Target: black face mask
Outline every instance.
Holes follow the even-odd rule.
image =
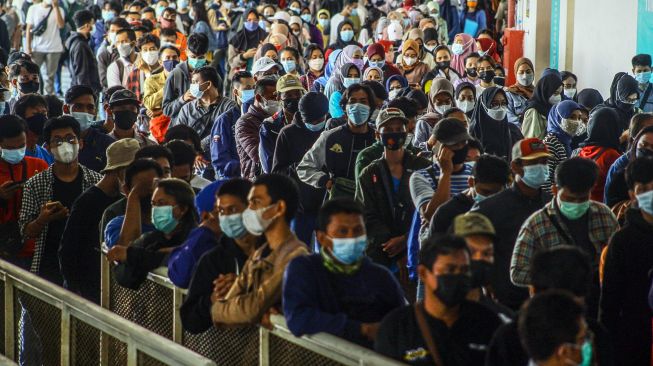
[[[646,148],[637,148],[636,151],[636,158],[649,157],[653,157],[653,151],[650,150]]]
[[[407,134],[406,132],[387,132],[381,134],[381,139],[382,145],[390,150],[399,150],[404,144],[406,140]]]
[[[466,71],[467,76],[473,77],[477,77],[478,76],[477,69],[475,68],[467,68]]]
[[[471,289],[471,277],[467,275],[461,274],[456,275],[451,274],[447,275],[439,275],[437,278],[437,288],[434,292],[434,295],[448,307],[450,308],[461,304],[464,300],[466,296]]]
[[[114,117],[114,122],[117,127],[123,130],[127,130],[132,128],[136,121],[138,114],[132,111],[119,111],[113,113]]]
[[[47,120],[47,116],[44,114],[36,114],[26,119],[26,122],[29,129],[31,131],[35,134],[40,136],[43,132],[43,128],[45,123]]]
[[[20,91],[24,94],[35,93],[37,93],[40,85],[38,81],[31,80],[33,81],[25,82],[20,82],[18,83]]]
[[[439,69],[446,69],[450,67],[450,61],[439,61],[441,62],[437,62],[436,64]]]
[[[472,272],[471,287],[476,288],[487,286],[490,282],[493,268],[493,264],[489,262],[481,260],[473,260],[470,262],[471,274]]]
[[[505,86],[505,77],[501,76],[496,76],[493,78],[493,82],[497,85],[501,86]]]
[[[458,150],[453,150],[454,154],[452,158],[452,163],[455,165],[464,163],[466,159],[469,147],[470,146],[466,145],[464,147]]]
[[[487,71],[483,71],[478,74],[480,79],[485,82],[488,83],[489,83],[494,79],[495,75],[495,74],[494,70],[489,70]]]
[[[283,107],[285,112],[286,111],[289,113],[296,113],[298,110],[299,99],[287,99],[283,101],[284,107]]]

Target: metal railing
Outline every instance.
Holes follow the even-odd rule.
[[[282,316],[272,316],[273,329],[269,330],[262,327],[230,328],[213,328],[201,334],[195,335],[183,331],[179,313],[186,291],[173,285],[167,276],[167,269],[162,267],[149,274],[145,283],[136,291],[124,288],[114,281],[110,263],[102,255],[102,306],[140,325],[149,330],[176,342],[222,365],[359,365],[386,365],[390,366],[403,364],[376,353],[371,350],[326,333],[321,333],[309,336],[295,337],[288,329]]]
[[[6,261],[0,260],[0,305],[5,311],[0,320],[3,330],[0,334],[0,353],[11,361],[16,361],[19,354],[32,358],[38,357],[38,363],[45,365],[114,365],[125,364],[129,366],[146,364],[181,365],[216,365],[213,361],[165,338],[136,325],[113,313]],[[116,345],[125,350],[125,354],[116,354],[109,345]]]

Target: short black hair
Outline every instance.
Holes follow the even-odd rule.
[[[212,83],[213,87],[217,88],[219,94],[221,94],[223,85],[222,80],[217,71],[214,67],[210,66],[204,66],[197,69],[193,70],[192,75],[199,74],[201,78],[205,81],[209,81]]]
[[[30,74],[39,74],[40,70],[38,65],[30,61],[26,60],[21,60],[14,63],[9,66],[9,71],[8,76],[11,80],[17,78],[20,74],[22,69],[24,69]]]
[[[279,58],[282,52],[289,52],[294,56],[298,63],[300,60],[300,55],[299,51],[296,48],[288,46],[280,50],[278,54],[279,54]]]
[[[17,137],[22,133],[26,133],[27,129],[26,123],[21,117],[14,115],[9,114],[0,116],[0,142],[4,139]]]
[[[473,138],[469,140],[468,139],[468,144],[467,144],[469,149],[475,149],[479,150],[480,154],[484,154],[484,149],[480,140],[476,139],[477,138]]]
[[[141,10],[141,14],[148,13],[156,13],[155,9],[153,7],[147,6],[142,9]]]
[[[16,102],[14,106],[14,114],[15,114],[25,119],[25,115],[27,108],[32,108],[36,107],[41,106],[48,108],[48,104],[44,97],[38,94],[28,94],[19,98]]]
[[[531,284],[538,293],[550,289],[556,289],[568,291],[574,295],[579,297],[583,297],[587,296],[592,280],[593,274],[590,259],[586,253],[577,247],[565,245],[548,249],[537,251],[532,259],[530,264],[531,270]]]
[[[310,43],[312,44],[307,45],[304,51],[304,58],[307,60],[309,60],[314,50],[319,50],[322,54],[324,57],[324,52],[320,46],[314,43]]]
[[[573,78],[577,83],[577,76],[573,73],[569,71],[562,71],[560,72],[561,80],[565,81],[564,80],[570,77]]]
[[[103,9],[104,7],[104,6],[109,5],[110,10],[112,10],[116,12],[116,13],[120,13],[121,9],[122,11],[120,4],[114,1],[109,1],[111,2],[105,2],[103,5]]]
[[[191,141],[192,145],[196,152],[202,152],[201,141],[198,133],[191,127],[187,125],[176,125],[168,129],[164,137],[164,142],[169,142],[173,140],[178,140]]]
[[[413,100],[418,104],[419,108],[420,109],[424,109],[428,107],[428,101],[429,103],[428,96],[420,89],[413,89],[405,96]]]
[[[125,33],[127,34],[128,38],[131,42],[136,42],[136,35],[134,31],[134,30],[128,28],[126,29],[122,29],[116,32],[116,36]]]
[[[52,132],[59,129],[70,128],[72,129],[76,137],[79,138],[80,136],[81,130],[79,122],[72,116],[65,115],[59,117],[51,118],[46,121],[43,128],[43,137],[45,142],[49,145],[52,134]]]
[[[249,72],[245,70],[243,70],[235,73],[232,78],[232,84],[240,84],[242,80],[242,79],[251,78],[254,76]]]
[[[161,55],[163,52],[164,51],[169,49],[175,51],[178,56],[182,55],[181,54],[180,50],[176,47],[171,45],[167,45],[162,47],[161,47],[159,51],[159,55]]]
[[[143,36],[139,38],[137,43],[138,47],[142,47],[146,44],[151,43],[153,43],[157,49],[160,47],[160,39],[157,37],[151,34],[144,34]]]
[[[189,165],[192,167],[195,161],[197,154],[194,148],[183,140],[173,140],[165,144],[165,147],[169,149],[173,155],[175,159],[174,166],[185,165]]]
[[[388,100],[388,93],[385,89],[384,85],[381,83],[377,81],[371,80],[366,80],[361,82],[361,86],[362,85],[369,87],[373,92],[376,98],[384,100]]]
[[[484,56],[479,57],[478,61],[477,59],[477,64],[479,64],[484,61],[490,62],[489,63],[492,65],[493,69],[496,65],[495,61],[492,57],[488,55],[484,55]]]
[[[145,158],[148,159],[153,159],[166,158],[169,162],[172,167],[174,164],[174,157],[170,150],[164,146],[158,145],[148,145],[150,146],[145,146],[139,149],[136,153],[134,158],[137,159]]]
[[[95,103],[97,103],[97,96],[92,88],[86,85],[74,85],[67,90],[65,94],[64,100],[67,105],[69,105],[76,99],[81,96],[86,95],[91,95]]]
[[[164,173],[160,165],[151,159],[147,158],[137,158],[126,168],[125,177],[125,184],[128,189],[131,189],[134,176],[142,172],[150,170],[154,170],[158,177],[162,177]]]
[[[505,185],[509,182],[511,171],[508,163],[503,159],[494,155],[484,154],[479,157],[472,170],[472,175],[477,183],[495,183]]]
[[[625,172],[626,182],[629,189],[633,190],[636,183],[646,184],[653,181],[653,158],[649,157],[640,157],[630,162],[627,167]]]
[[[643,128],[644,122],[653,119],[653,113],[647,112],[643,112],[633,115],[629,124],[629,133],[631,138],[634,139],[640,132]]]
[[[634,56],[631,61],[633,69],[636,66],[646,66],[651,67],[652,65],[652,60],[651,55],[647,54],[639,54],[635,56]]]
[[[413,118],[417,115],[418,105],[415,101],[406,97],[398,97],[388,102],[387,107],[390,108],[397,108],[401,110],[407,119]]]
[[[468,59],[473,58],[479,58],[481,57],[479,53],[475,52],[472,52],[464,58],[464,64],[466,64]]]
[[[364,217],[364,212],[362,206],[356,201],[350,198],[338,198],[327,201],[323,204],[318,213],[317,220],[317,229],[326,233],[327,227],[331,220],[331,217],[337,214],[356,214]]]
[[[433,53],[434,59],[438,51],[444,50],[448,52],[450,56],[452,54],[450,49],[449,48],[446,44],[441,44],[437,46],[436,47],[433,51]]]
[[[555,181],[558,189],[567,188],[573,193],[584,193],[590,191],[595,184],[598,178],[598,172],[599,170],[597,164],[592,160],[579,157],[574,157],[560,163],[557,167],[555,173]]]
[[[253,184],[255,186],[261,185],[265,186],[273,204],[281,200],[285,201],[286,207],[285,218],[288,223],[293,219],[297,211],[299,204],[299,191],[295,181],[288,177],[288,176],[275,173],[261,175],[256,178]]]
[[[191,186],[186,181],[176,178],[164,178],[154,182],[155,189],[163,189],[167,195],[173,196],[178,205],[185,206],[187,210],[183,217],[180,220],[180,222],[193,227],[197,224],[199,217],[198,213],[195,207],[195,193]]]
[[[187,49],[197,56],[206,54],[208,50],[209,42],[208,38],[205,34],[201,33],[191,33],[187,41]]]
[[[95,17],[91,11],[83,9],[84,10],[78,10],[73,16],[73,21],[76,27],[79,28],[95,20]]]
[[[106,29],[107,29],[107,33],[111,25],[113,25],[117,26],[122,29],[126,29],[130,28],[130,25],[128,21],[124,18],[118,17],[114,18],[108,22]]]
[[[248,196],[251,189],[252,185],[251,181],[241,178],[233,178],[224,182],[219,188],[216,195],[218,197],[225,195],[231,195],[240,199],[243,203],[248,204]]]
[[[584,314],[583,306],[579,303],[567,292],[559,290],[551,290],[536,295],[526,303],[519,315],[518,330],[521,342],[530,358],[537,362],[547,360],[555,353],[557,348],[566,343],[575,344],[577,336],[580,330],[580,321]]]
[[[267,87],[274,87],[276,90],[276,85],[277,81],[275,79],[271,78],[264,77],[264,78],[259,79],[256,81],[255,88],[255,94],[258,95],[263,95],[264,92]]]
[[[442,114],[442,118],[449,118],[454,113],[458,113],[456,112],[462,113],[464,114],[465,112],[460,109],[456,107],[452,107],[448,109]],[[466,121],[461,121],[464,122]]]
[[[369,86],[359,83],[351,85],[343,92],[342,98],[340,102],[340,106],[344,112],[346,111],[346,107],[348,103],[349,97],[352,94],[358,91],[363,90],[367,94],[370,108],[369,115],[371,116],[376,109],[375,94]]]
[[[469,254],[469,250],[464,239],[458,236],[450,235],[446,235],[429,237],[424,244],[419,253],[419,264],[424,266],[431,270],[438,257],[442,255],[449,255],[455,252],[464,251]]]
[[[54,95],[47,95],[43,97],[47,103],[47,117],[49,118],[58,117],[63,115],[63,107],[64,103],[58,96]]]

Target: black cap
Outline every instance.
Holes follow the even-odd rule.
[[[26,53],[17,51],[13,51],[8,57],[8,60],[7,65],[11,65],[17,61],[26,60],[31,62],[32,61],[31,56]]]
[[[302,97],[299,102],[299,109],[303,121],[309,123],[317,121],[324,117],[329,111],[329,101],[325,95],[321,93],[315,92],[309,92]]]
[[[137,106],[141,105],[136,95],[131,91],[126,89],[122,89],[117,91],[113,93],[110,99],[109,104],[111,106],[122,105],[131,103]]]
[[[445,145],[453,145],[463,141],[467,141],[472,139],[463,123],[459,120],[455,118],[444,118],[436,124],[433,130],[433,135],[437,141]]]

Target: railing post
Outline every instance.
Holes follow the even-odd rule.
[[[111,310],[110,307],[110,264],[103,252],[100,256],[101,266],[101,294],[100,303],[103,308]],[[109,336],[102,331],[100,334],[100,365],[105,366],[109,365]]]
[[[61,315],[61,344],[60,363],[62,366],[66,366],[70,365],[70,344],[71,340],[70,333],[70,322],[71,318],[69,310],[66,304],[62,302]]]
[[[260,366],[269,366],[269,331],[263,327],[259,327],[259,354]]]
[[[175,286],[173,288],[173,324],[173,331],[172,340],[177,343],[182,344],[183,342],[183,330],[180,317],[180,309],[182,305],[183,301],[183,295],[181,289]]]
[[[138,361],[137,357],[138,355],[137,348],[132,339],[130,337],[127,341],[127,366],[137,366]]]
[[[17,361],[15,354],[15,312],[14,295],[13,278],[7,273],[5,273],[4,294],[4,304],[5,310],[4,317],[4,326],[5,342],[4,346],[5,350],[5,356],[12,360]]]

